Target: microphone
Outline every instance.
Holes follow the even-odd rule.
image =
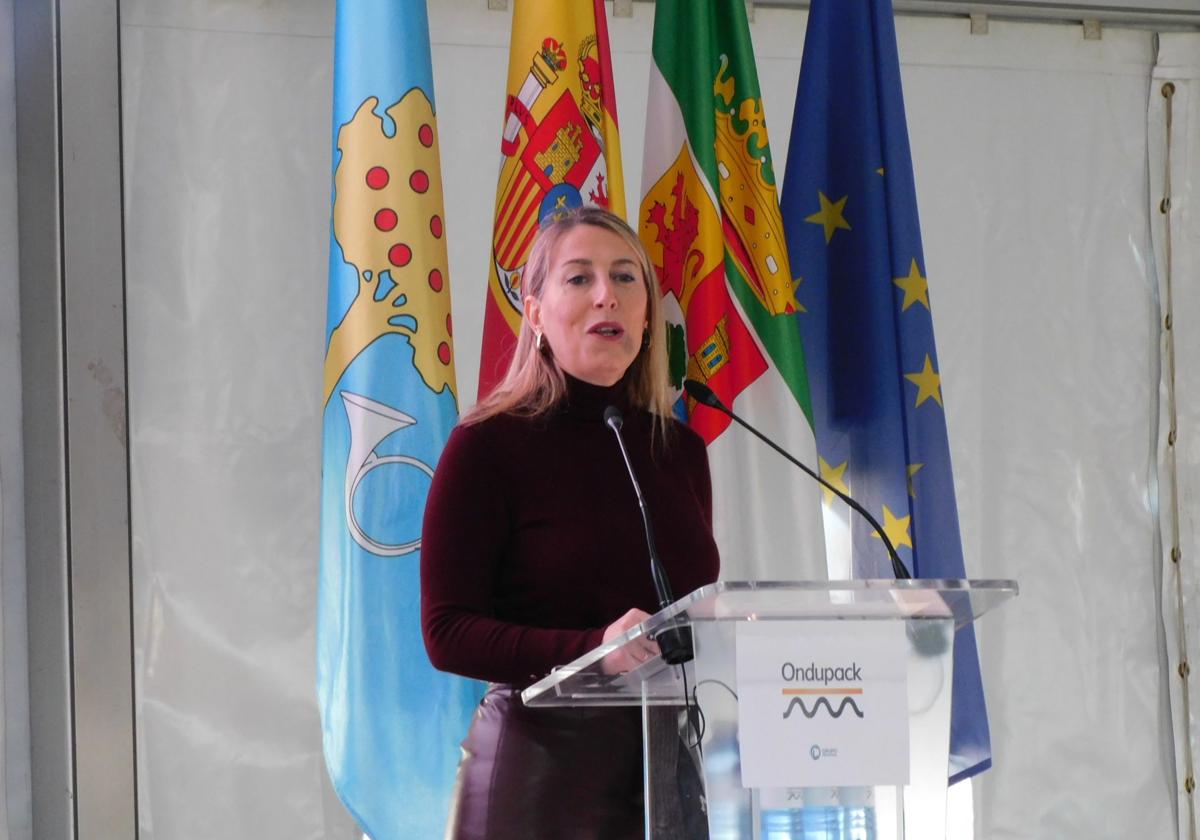
[[[622,438],[623,415],[617,407],[611,405],[605,408],[603,416],[605,424],[614,432],[636,496],[641,513],[649,555],[651,576],[659,604],[660,610],[669,607],[675,600],[665,571],[658,556],[652,525],[641,489]],[[692,639],[690,627],[672,626],[659,631],[654,638],[658,642],[663,660],[672,665],[680,665],[693,659]]]
[[[896,550],[882,527],[869,511],[851,497],[830,484],[811,469],[791,455],[728,408],[709,387],[698,381],[691,379],[684,379],[684,391],[697,402],[721,412],[725,414],[749,431],[794,465],[836,495],[855,511],[865,518],[882,540],[889,554],[894,576],[898,580],[911,579],[911,575],[900,559]]]

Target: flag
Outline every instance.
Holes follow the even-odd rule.
[[[479,684],[435,671],[427,660],[419,624],[419,549],[423,509],[434,466],[457,415],[457,405],[445,227],[425,0],[342,0],[336,5],[333,192],[324,386],[320,578],[318,600],[317,683],[325,757],[334,787],[353,816],[374,840],[441,836],[463,735],[482,690]]]
[[[798,293],[822,474],[853,496],[875,515],[915,578],[965,578],[939,370],[903,102],[892,7],[888,0],[847,3],[836,0],[814,0],[810,9],[782,201],[793,269],[804,278]],[[950,775],[952,783],[990,766],[990,743],[974,635],[969,625],[958,632],[955,641]],[[852,566],[855,577],[891,577],[891,569],[883,543],[861,517],[852,518]],[[846,507],[829,493],[825,501],[836,515],[846,517]]]
[[[623,217],[625,207],[613,79],[603,0],[516,0],[513,16],[506,98],[479,377],[479,397],[486,396],[505,374],[513,350],[522,315],[520,278],[533,240],[541,222],[584,204],[600,205]]]
[[[657,271],[667,318],[671,384],[678,393],[686,376],[706,383],[724,402],[802,460],[816,463],[804,352],[798,331],[795,283],[785,243],[763,107],[743,0],[715,0],[700,5],[690,0],[658,0],[655,12],[639,231]],[[724,579],[824,579],[826,573],[819,493],[811,480],[720,414],[681,395],[675,409],[707,442],[714,487],[714,517]]]

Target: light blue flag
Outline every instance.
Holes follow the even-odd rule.
[[[812,0],[781,203],[793,274],[801,278],[796,297],[805,311],[798,316],[808,369],[822,476],[850,493],[876,516],[915,578],[965,578],[943,401],[904,108],[891,0]],[[950,773],[952,782],[986,769],[991,764],[989,731],[973,630],[968,625],[955,634]],[[882,542],[863,519],[854,516],[852,534],[855,577],[891,577],[891,568]]]
[[[317,676],[325,758],[337,793],[373,840],[409,840],[442,837],[461,739],[483,688],[479,684],[435,671],[427,660],[419,625],[419,559],[421,522],[432,472],[457,415],[444,218],[425,0],[338,0],[336,17],[333,199],[325,365]]]

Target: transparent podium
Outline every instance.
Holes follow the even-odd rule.
[[[718,582],[695,591],[626,633],[559,669],[521,693],[528,707],[641,705],[643,712],[646,836],[655,840],[903,840],[941,840],[945,835],[954,632],[1018,593],[1014,581],[928,580],[861,580],[808,582]],[[683,627],[690,628],[695,658],[675,667],[654,656],[626,671],[633,650],[644,649],[647,640]]]

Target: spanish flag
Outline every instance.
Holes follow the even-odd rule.
[[[603,0],[517,0],[514,8],[493,232],[478,394],[484,397],[503,376],[513,349],[522,314],[521,276],[531,245],[541,223],[583,204],[601,205],[624,217],[625,212],[615,96]]]

